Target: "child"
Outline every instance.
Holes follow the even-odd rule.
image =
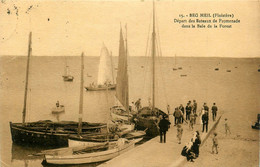
[[[217,150],[218,146],[218,143],[217,134],[215,131],[214,136],[212,140],[213,142],[212,150],[212,154],[214,154],[214,147],[216,151],[216,154],[218,154],[218,148]]]
[[[183,132],[183,129],[179,123],[177,126],[177,134],[178,144],[181,144],[181,140]]]
[[[190,116],[190,120],[189,129],[190,127],[193,131],[193,127],[195,118],[193,113],[191,113]]]
[[[228,131],[230,135],[231,133],[230,128],[228,124],[227,118],[225,118],[225,124],[224,122],[225,128],[225,129],[226,136]]]

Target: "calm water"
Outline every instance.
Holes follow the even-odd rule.
[[[258,140],[258,131],[251,130],[251,124],[256,120],[256,116],[260,108],[260,72],[256,71],[260,68],[260,59],[197,58],[177,58],[177,62],[176,67],[182,67],[182,70],[173,71],[174,64],[174,58],[161,58],[157,65],[156,96],[156,105],[165,111],[167,103],[173,107],[180,104],[186,104],[188,100],[197,99],[199,109],[205,101],[210,107],[214,101],[220,109],[229,120],[232,132],[240,135],[244,137]],[[29,84],[27,121],[35,121],[47,119],[55,121],[60,120],[68,120],[77,121],[79,100],[80,61],[80,57],[32,57],[30,79]],[[16,122],[21,122],[22,116],[26,59],[25,57],[0,57],[0,107],[1,113],[0,117],[1,125],[1,166],[16,166],[41,167],[42,158],[27,155],[40,151],[40,148],[23,147],[12,144],[9,126],[9,121]],[[129,60],[129,86],[130,102],[142,97],[142,104],[146,105],[151,94],[151,79],[149,64],[146,57],[131,57]],[[109,108],[115,104],[115,91],[102,92],[84,92],[84,113],[83,117],[84,121],[95,122],[107,122],[109,115]],[[98,57],[85,57],[85,86],[94,81],[96,82],[97,78],[99,59]],[[51,114],[51,109],[55,104],[58,99],[66,108],[66,112],[58,117]],[[66,62],[70,67],[71,74],[76,78],[71,83],[61,80]],[[117,59],[115,56],[113,64],[117,64]],[[215,71],[214,68],[219,68],[219,71]],[[185,78],[179,75],[187,75]],[[95,166],[96,164],[83,166]],[[226,72],[226,70],[231,70],[231,72]]]

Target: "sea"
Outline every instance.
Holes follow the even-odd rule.
[[[155,106],[165,111],[168,103],[171,107],[170,114],[173,113],[174,108],[181,104],[186,105],[188,101],[197,100],[199,110],[205,102],[210,108],[215,102],[223,118],[228,118],[232,133],[247,138],[254,140],[258,140],[258,130],[252,129],[251,125],[257,121],[257,114],[260,114],[260,58],[228,58],[162,57],[156,58],[155,71],[155,95],[153,96],[151,61],[150,57],[128,57],[129,104],[140,98],[143,106],[148,105],[148,101],[154,98]],[[64,120],[71,121],[77,121],[79,116],[80,76],[81,60],[80,56],[32,56],[30,63],[29,82],[28,89],[26,122],[44,120],[60,121]],[[39,152],[43,148],[20,146],[12,143],[10,131],[9,122],[21,122],[24,99],[26,64],[27,56],[0,56],[0,126],[1,134],[0,132],[1,167],[42,167],[43,156],[33,156],[33,154]],[[94,122],[102,122],[106,123],[110,118],[109,110],[112,106],[119,105],[115,97],[117,92],[113,90],[105,91],[86,91],[84,88],[84,98],[83,121]],[[88,86],[91,82],[97,82],[99,63],[99,56],[85,56],[84,63],[84,86]],[[59,115],[53,115],[50,108],[54,107],[58,100],[60,104],[65,106],[65,112]],[[64,82],[62,76],[64,74],[65,66],[70,66],[70,74],[74,76],[74,82]],[[117,57],[113,57],[114,69],[114,81],[116,81],[117,67]],[[77,166],[97,166],[98,164],[76,165]]]

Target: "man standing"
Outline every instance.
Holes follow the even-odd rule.
[[[208,120],[209,120],[208,116],[208,112],[206,110],[205,112],[202,116],[203,127],[202,131],[203,133],[205,128],[206,130],[206,134],[208,131]]]
[[[190,114],[192,109],[191,106],[190,102],[188,102],[186,108],[185,107],[186,111],[186,120],[190,120]]]
[[[141,99],[139,98],[135,103],[135,105],[138,112],[141,108]]]
[[[175,121],[175,125],[174,126],[178,124],[181,124],[181,119],[183,119],[183,115],[181,111],[178,107],[176,107],[174,112],[173,115],[175,119],[174,123]]]
[[[163,115],[163,119],[161,119],[159,123],[160,135],[160,143],[162,143],[162,136],[164,136],[164,143],[166,143],[166,133],[168,130],[169,126],[171,123],[167,120],[165,119],[165,115]]]
[[[213,103],[212,110],[211,108],[212,112],[213,121],[215,121],[217,114],[218,109],[215,103]]]

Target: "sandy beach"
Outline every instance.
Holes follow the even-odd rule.
[[[223,123],[223,119],[218,126],[216,130],[218,134],[219,147],[218,149],[219,153],[217,154],[212,154],[212,135],[211,135],[200,150],[200,154],[199,158],[194,161],[196,162],[187,162],[184,166],[191,167],[200,167],[205,166],[217,167],[221,166],[234,167],[240,166],[241,167],[255,167],[259,166],[259,139],[257,136],[253,137],[248,137],[242,136],[238,134],[225,135],[225,132]],[[257,129],[256,132],[254,133],[257,133]]]

